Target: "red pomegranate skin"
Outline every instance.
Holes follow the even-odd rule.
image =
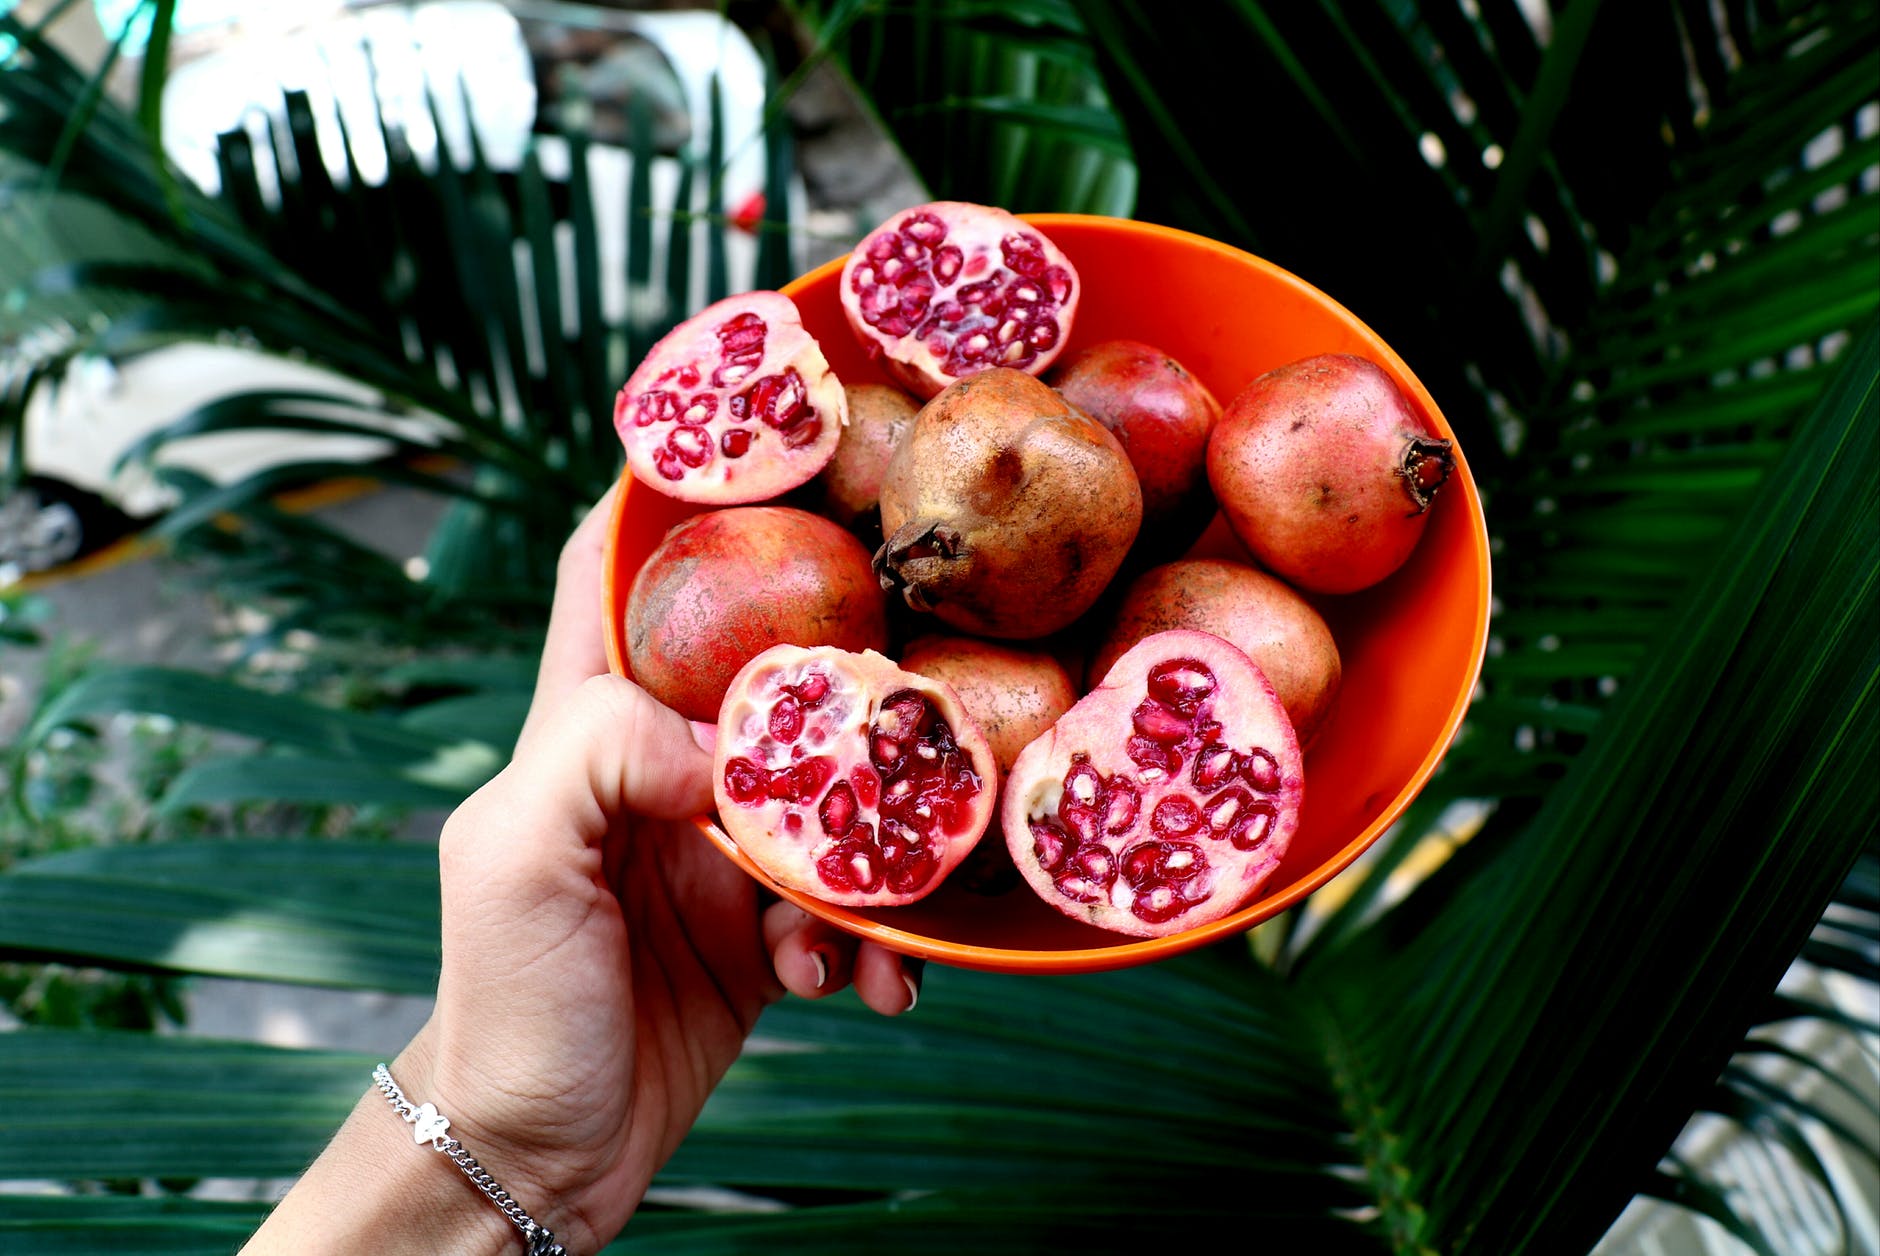
[[[1232,531],[1264,566],[1299,588],[1322,593],[1349,593],[1374,585],[1396,571],[1413,551],[1427,526],[1429,507],[1453,465],[1450,442],[1442,437],[1380,366],[1355,355],[1329,354],[1292,362],[1257,378],[1228,404],[1209,442],[1208,476]]]
[[[656,698],[692,720],[715,721],[730,680],[746,662],[773,644],[832,645],[851,651],[887,649],[886,603],[863,543],[833,522],[802,509],[774,506],[739,506],[704,512],[674,525],[643,565],[631,585],[624,614],[625,640],[631,677]]]
[[[1206,467],[1209,438],[1222,410],[1211,392],[1175,359],[1154,346],[1135,340],[1111,340],[1088,346],[1061,359],[1044,378],[1067,400],[1105,425],[1119,439],[1137,473],[1143,497],[1143,521],[1136,548],[1149,551],[1145,557],[1174,557],[1194,542],[1214,516],[1215,505]]]
[[[1213,633],[1241,649],[1260,668],[1285,707],[1302,747],[1309,747],[1334,708],[1342,677],[1341,659],[1332,631],[1318,611],[1287,583],[1246,564],[1225,559],[1188,559],[1152,568],[1130,583],[1089,660],[1087,678],[1093,686],[1131,646],[1155,633],[1181,628]]]
[[[1213,634],[1174,629],[1145,638],[1121,657],[1100,684],[1019,755],[1002,791],[1000,824],[1014,865],[1042,901],[1071,919],[1135,937],[1170,936],[1219,920],[1246,904],[1279,865],[1297,829],[1304,792],[1303,759],[1289,720],[1264,676],[1244,653]]]
[[[877,652],[778,645],[756,656],[733,678],[718,716],[713,778],[720,821],[741,850],[779,885],[842,905],[888,907],[914,902],[933,892],[979,843],[995,810],[997,770],[984,737],[949,686],[903,670]]]

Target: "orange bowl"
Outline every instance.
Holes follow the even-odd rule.
[[[1408,563],[1382,583],[1352,596],[1310,596],[1332,629],[1344,664],[1340,701],[1308,752],[1302,821],[1286,857],[1255,899],[1219,921],[1165,938],[1139,939],[1094,929],[1055,912],[1024,886],[991,898],[947,884],[916,904],[874,909],[843,908],[777,885],[742,853],[710,816],[697,820],[704,833],[762,886],[843,930],[901,953],[963,967],[1016,972],[1094,971],[1148,963],[1246,930],[1303,899],[1357,859],[1405,809],[1432,774],[1461,724],[1484,656],[1490,597],[1490,561],[1481,501],[1459,446],[1455,468]],[[1387,371],[1444,437],[1454,435],[1429,393],[1399,356],[1355,316],[1307,282],[1255,256],[1193,234],[1133,221],[1081,215],[1025,215],[1061,247],[1078,269],[1085,292],[1065,351],[1112,338],[1151,342],[1181,362],[1225,403],[1266,370],[1315,354],[1339,352],[1368,356]],[[609,534],[603,593],[609,661],[616,674],[629,675],[622,629],[626,598],[636,572],[672,525],[702,509],[664,496],[624,475]],[[849,332],[839,302],[840,258],[785,286],[844,383],[887,382]],[[1218,517],[1195,552],[1247,558]]]

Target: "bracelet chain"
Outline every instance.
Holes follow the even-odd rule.
[[[527,1256],[570,1256],[552,1232],[535,1221],[492,1177],[457,1139],[444,1132],[449,1123],[429,1103],[414,1108],[391,1076],[386,1065],[381,1063],[373,1071],[374,1082],[398,1116],[414,1127],[425,1121],[425,1132],[436,1131],[427,1139],[420,1135],[418,1141],[428,1141],[433,1149],[447,1156],[465,1175],[519,1230],[527,1243]]]

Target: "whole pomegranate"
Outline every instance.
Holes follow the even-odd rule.
[[[660,492],[685,501],[722,504],[764,501],[808,481],[827,464],[837,445],[847,408],[842,388],[789,296],[756,290],[720,301],[673,329],[653,347],[617,394],[614,421],[635,478]]]
[[[1134,340],[1110,340],[1086,347],[1060,360],[1044,378],[1070,402],[1102,423],[1118,437],[1139,477],[1143,499],[1143,521],[1136,548],[1149,560],[1177,556],[1195,542],[1215,514],[1215,501],[1207,479],[1206,459],[1209,437],[1222,409],[1210,391],[1173,358],[1153,346]]]
[[[866,236],[850,255],[841,275],[841,300],[848,322],[865,349],[893,379],[921,399],[931,398],[955,380],[998,365],[1039,374],[1056,358],[1069,334],[1082,289],[1073,265],[1043,233],[1002,209],[967,202],[927,202],[897,214]]]
[[[832,458],[816,478],[822,513],[851,530],[859,532],[878,527],[878,506],[882,481],[893,452],[911,425],[921,405],[902,389],[880,384],[851,384],[845,388],[848,421]]]
[[[1130,583],[1091,656],[1087,674],[1092,684],[1107,673],[1124,653],[1148,635],[1179,628],[1209,632],[1240,648],[1261,670],[1283,704],[1302,747],[1309,747],[1334,705],[1342,675],[1340,655],[1329,626],[1315,608],[1286,583],[1245,564],[1225,559],[1187,559],[1149,569]]]
[[[1331,353],[1290,363],[1257,378],[1229,403],[1209,442],[1208,476],[1232,531],[1264,565],[1296,586],[1318,592],[1347,594],[1387,578],[1407,559],[1423,533],[1430,504],[1454,465],[1450,447],[1380,366],[1362,357]]]
[[[1248,901],[1281,860],[1298,825],[1304,783],[1300,750],[1283,708],[1257,667],[1239,649],[1210,634],[1176,629],[1148,637],[1121,656],[1100,685],[1019,755],[1004,788],[1001,819],[1009,851],[1020,872],[1044,901],[1073,919],[1121,933],[1151,938],[1181,932],[1224,917]]]
[[[770,506],[741,506],[700,513],[672,527],[632,580],[624,613],[624,635],[631,676],[653,696],[692,720],[714,721],[731,679],[752,656],[777,643],[838,646],[850,650],[885,649],[888,640],[885,599],[873,574],[867,548],[837,524],[801,509]]]
[[[1050,728],[1075,702],[1079,694],[1070,676],[1058,659],[1048,652],[964,637],[936,636],[917,638],[902,649],[898,663],[906,670],[949,684],[985,735],[1001,773],[1007,773],[1021,749]]]
[[[948,686],[904,671],[878,653],[777,645],[754,657],[734,678],[719,714],[713,777],[719,819],[736,844],[777,883],[831,902],[861,907],[912,903],[934,890],[978,842],[993,814],[998,772],[984,737]]]
[[[1043,637],[1069,624],[1093,604],[1118,569],[1141,524],[1141,491],[1117,437],[1037,379],[1017,370],[995,368],[959,380],[923,407],[890,463],[882,487],[881,514],[885,542],[873,559],[884,588],[901,590],[908,605],[967,633],[1005,639]]]

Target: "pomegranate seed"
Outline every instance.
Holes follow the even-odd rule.
[[[667,446],[682,464],[693,468],[701,467],[710,461],[713,455],[709,434],[699,427],[681,426],[673,429],[667,440]]]
[[[1070,836],[1054,821],[1046,819],[1041,821],[1028,821],[1034,844],[1034,853],[1042,870],[1048,873],[1054,873],[1063,865],[1071,850]]]
[[[1245,808],[1252,803],[1252,796],[1246,789],[1239,786],[1231,786],[1214,795],[1206,804],[1206,812],[1210,829],[1217,838],[1226,836]]]
[[[1183,761],[1180,753],[1172,747],[1163,745],[1148,738],[1137,735],[1129,738],[1125,745],[1126,754],[1145,774],[1145,780],[1149,771],[1156,771],[1166,776],[1172,776],[1179,771]]]
[[[768,719],[768,726],[771,736],[781,743],[787,744],[795,741],[802,731],[804,720],[802,704],[792,695],[786,692],[772,709]]]
[[[1152,697],[1139,704],[1132,713],[1132,724],[1138,734],[1162,745],[1177,745],[1191,734],[1191,722],[1175,710]]]
[[[1205,745],[1196,755],[1192,777],[1194,785],[1203,791],[1212,790],[1232,777],[1237,767],[1238,757],[1229,747],[1218,744]]]
[[[1160,801],[1151,816],[1151,829],[1160,837],[1181,837],[1193,832],[1202,824],[1201,812],[1192,800],[1183,795],[1170,795]]]
[[[788,773],[796,802],[807,803],[819,794],[835,773],[835,764],[832,758],[819,756],[806,759],[793,766]]]
[[[856,798],[853,789],[846,783],[838,783],[823,799],[818,810],[818,817],[826,833],[832,837],[839,837],[848,831],[854,824],[858,811]]]
[[[1140,806],[1140,791],[1127,777],[1111,776],[1107,783],[1109,793],[1105,829],[1111,834],[1118,834],[1126,831],[1135,824]]]
[[[881,793],[881,780],[872,768],[865,764],[858,764],[851,772],[849,780],[858,800],[862,806],[871,809],[877,806]]]
[[[727,458],[739,458],[749,451],[752,441],[752,435],[748,430],[734,429],[723,433],[720,442],[721,448]]]
[[[1213,674],[1200,662],[1189,658],[1163,661],[1150,670],[1147,677],[1148,694],[1183,715],[1193,716],[1203,701],[1214,691],[1216,684]]]
[[[733,800],[742,805],[755,805],[762,802],[767,796],[766,779],[768,773],[759,765],[748,759],[740,757],[729,760],[725,768],[725,780],[727,791]]]
[[[1248,806],[1243,816],[1232,828],[1229,837],[1233,846],[1244,851],[1252,851],[1267,838],[1276,817],[1276,810],[1270,802],[1258,801]]]
[[[1254,788],[1262,792],[1272,792],[1280,789],[1281,781],[1277,761],[1268,751],[1256,747],[1246,757],[1243,767],[1243,775]]]
[[[806,706],[813,707],[819,706],[827,697],[830,686],[829,678],[821,672],[808,672],[792,691]]]

